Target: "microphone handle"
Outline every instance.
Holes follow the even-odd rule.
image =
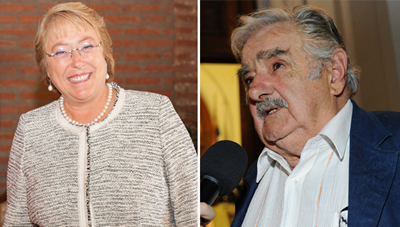
[[[200,201],[203,202],[204,202],[211,206],[219,195],[221,191],[221,187],[218,181],[218,180],[211,176],[207,175],[206,175],[202,177],[200,183]]]

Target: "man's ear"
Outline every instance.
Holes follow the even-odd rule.
[[[343,91],[345,87],[346,83],[347,63],[347,54],[343,49],[339,48],[338,48],[334,51],[332,61],[332,72],[330,84],[331,86],[331,93],[336,96],[340,95]]]

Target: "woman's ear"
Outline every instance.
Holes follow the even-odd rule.
[[[340,95],[343,91],[345,87],[346,83],[347,63],[347,54],[343,49],[339,48],[334,51],[332,59],[332,72],[330,84],[331,86],[331,93],[336,96]]]

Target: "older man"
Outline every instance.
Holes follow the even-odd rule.
[[[232,226],[356,226],[400,226],[400,114],[392,112],[367,112],[358,107],[350,98],[358,89],[357,75],[351,65],[344,42],[333,21],[322,9],[309,6],[297,7],[292,11],[276,9],[270,9],[241,17],[241,26],[235,29],[232,36],[232,51],[242,66],[238,73],[243,80],[248,94],[248,102],[256,130],[265,147],[257,161],[250,169],[245,180],[246,191],[242,199],[237,205],[236,215]]]

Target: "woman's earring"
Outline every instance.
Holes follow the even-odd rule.
[[[108,80],[110,78],[108,74],[106,76],[106,80]]]
[[[51,79],[50,81],[49,79],[50,83],[48,87],[48,90],[50,91],[54,90],[53,89],[51,82]]]

